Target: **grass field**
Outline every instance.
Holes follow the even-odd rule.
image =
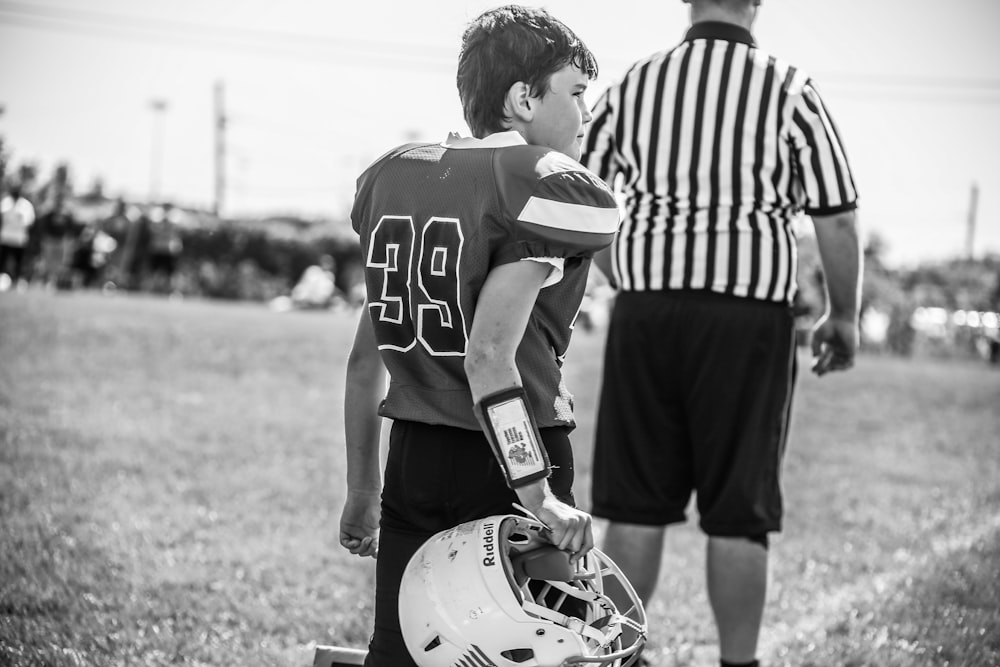
[[[342,378],[355,316],[329,313],[274,313],[255,305],[33,292],[0,294],[0,665],[265,665],[309,666],[315,643],[363,646],[370,631],[374,564],[341,551],[334,540],[343,494]],[[786,530],[773,540],[770,590],[761,653],[768,665],[864,666],[1000,665],[1000,370],[983,363],[865,357],[854,371],[820,379],[801,373],[785,470]],[[702,581],[703,542],[692,525],[670,530],[659,596],[651,606],[651,651],[661,666],[718,664]],[[591,433],[603,334],[578,332],[567,363],[568,384],[577,396],[578,499],[588,504]]]

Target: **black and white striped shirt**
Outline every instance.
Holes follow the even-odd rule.
[[[793,221],[801,214],[828,215],[855,209],[857,196],[846,155],[836,128],[810,78],[804,72],[756,48],[749,30],[728,23],[706,22],[693,25],[680,45],[636,63],[619,83],[607,89],[595,106],[582,162],[612,185],[618,175],[626,212],[614,249],[614,272],[620,288],[627,291],[693,289],[790,304],[796,291],[797,254]]]

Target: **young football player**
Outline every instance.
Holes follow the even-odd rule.
[[[569,432],[573,428],[572,397],[562,381],[561,365],[584,291],[592,253],[610,244],[620,219],[611,190],[578,162],[585,125],[592,119],[583,95],[598,69],[593,55],[571,30],[543,10],[508,5],[482,14],[464,32],[456,82],[472,139],[452,135],[442,144],[410,144],[394,148],[360,176],[351,221],[360,236],[368,298],[348,362],[345,407],[348,492],[340,523],[340,543],[354,554],[377,557],[375,627],[366,664],[375,667],[414,665],[400,636],[397,603],[401,576],[411,555],[434,533],[466,521],[509,512],[518,501],[551,528],[550,540],[577,560],[594,546],[590,515],[574,508]],[[393,419],[383,485],[379,462],[380,416]]]

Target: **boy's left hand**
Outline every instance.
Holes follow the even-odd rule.
[[[341,514],[339,540],[341,545],[352,553],[364,557],[377,558],[381,491],[349,491]]]

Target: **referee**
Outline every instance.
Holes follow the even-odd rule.
[[[796,373],[794,325],[791,306],[796,290],[797,251],[794,223],[803,211],[813,220],[825,276],[828,310],[812,331],[815,373],[850,369],[857,349],[861,255],[855,212],[857,195],[841,138],[811,78],[805,72],[758,49],[750,31],[760,0],[683,0],[690,5],[691,26],[681,44],[639,62],[596,103],[582,161],[621,192],[627,209],[620,233],[604,265],[620,288],[609,329],[595,445],[592,514],[609,520],[604,549],[621,567],[645,603],[657,584],[666,525],[685,521],[688,502],[695,493],[700,528],[707,536],[707,589],[719,636],[721,665],[757,665],[756,651],[767,586],[768,534],[782,529],[780,473]]]

